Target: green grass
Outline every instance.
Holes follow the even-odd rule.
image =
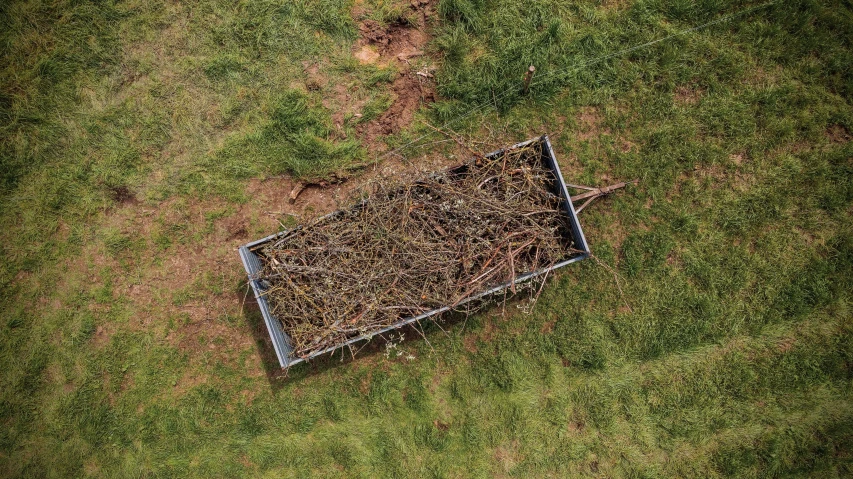
[[[359,176],[358,168],[376,159],[370,145],[362,145],[356,126],[388,108],[393,69],[358,64],[350,53],[361,17],[388,23],[408,13],[407,1],[194,2],[195,4],[39,1],[4,3],[0,8],[0,373],[0,475],[11,477],[847,477],[853,474],[853,226],[852,8],[849,2],[786,0],[719,24],[599,62],[600,57],[760,4],[722,1],[548,2],[441,0],[431,24],[439,101],[419,115],[438,126],[479,104],[494,103],[447,127],[497,147],[549,132],[569,182],[595,184],[638,177],[641,184],[592,205],[580,217],[597,260],[582,261],[550,279],[533,310],[519,300],[443,327],[424,324],[427,342],[412,330],[390,350],[378,343],[351,362],[336,357],[294,368],[286,379],[274,371],[259,314],[241,306],[246,287],[233,236],[262,237],[279,227],[266,211],[301,212],[257,202],[260,179],[284,174],[307,182]],[[364,117],[334,125],[337,85],[359,92]],[[433,134],[399,151],[416,165],[431,153],[460,154]],[[417,123],[386,141],[394,147],[433,131]],[[520,79],[530,63],[538,67],[529,95],[520,94]],[[125,187],[139,203],[116,202]]]

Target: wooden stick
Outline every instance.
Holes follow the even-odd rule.
[[[536,69],[534,65],[530,65],[526,73],[525,72],[523,93],[525,96],[528,92],[530,84]]]

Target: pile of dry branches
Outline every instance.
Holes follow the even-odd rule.
[[[275,316],[282,322],[284,331],[291,337],[295,355],[302,357],[339,345],[351,338],[378,331],[403,319],[446,306],[457,306],[467,298],[564,259],[570,246],[568,225],[560,211],[560,198],[551,193],[553,172],[541,163],[538,143],[492,157],[474,160],[459,168],[425,176],[408,182],[377,183],[361,204],[294,229],[264,246],[259,252],[264,261],[262,276],[270,286],[265,293]]]

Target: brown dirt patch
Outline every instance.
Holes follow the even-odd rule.
[[[360,47],[367,45],[373,45],[381,60],[385,63],[395,60],[404,62],[411,58],[419,57],[424,55],[423,48],[429,37],[422,29],[425,25],[426,9],[419,6],[413,7],[420,16],[419,21],[413,24],[408,20],[399,20],[385,27],[372,20],[365,20],[359,27],[361,35]]]
[[[336,133],[339,138],[346,137],[343,132],[344,120],[348,113],[357,113],[363,108],[367,100],[366,98],[358,98],[344,83],[336,83],[330,90],[325,92],[322,102],[324,107],[332,112],[331,119],[336,129]]]
[[[497,326],[494,321],[491,317],[487,317],[484,322],[484,324],[480,336],[480,340],[485,343],[491,342],[494,337],[497,330]],[[497,312],[492,315],[497,315],[501,312]]]
[[[355,58],[362,64],[374,64],[380,59],[380,55],[377,50],[373,47],[369,45],[363,45],[359,50],[354,53]]]
[[[541,334],[549,334],[553,332],[555,326],[557,321],[557,317],[553,317],[550,320],[545,322],[540,329]]]
[[[316,63],[304,62],[303,66],[306,77],[305,86],[307,90],[312,91],[321,90],[328,84],[328,80],[320,71],[319,64]]]
[[[668,196],[668,198],[673,195],[679,193],[686,183],[690,181],[694,181],[718,188],[725,186],[729,186],[735,190],[743,192],[748,190],[754,186],[756,180],[754,175],[741,171],[730,172],[721,165],[714,164],[712,165],[696,165],[692,171],[685,171],[680,174],[677,181],[677,187]],[[749,160],[742,154],[730,155],[729,159],[739,167]]]
[[[733,154],[729,155],[729,158],[735,165],[740,166],[744,163],[746,156],[745,154],[741,153],[735,153],[737,154]]]
[[[569,421],[567,427],[568,431],[572,433],[582,433],[585,428],[584,422],[576,418]]]
[[[678,261],[678,258],[675,252],[670,252],[667,256],[666,260],[665,261],[667,265],[671,266],[675,266]]]
[[[424,48],[430,38],[427,29],[428,18],[434,14],[435,10],[430,0],[412,0],[408,14],[387,25],[383,25],[374,20],[368,19],[359,24],[360,37],[353,47],[353,54],[361,63],[375,63],[385,67],[395,67],[401,72],[391,84],[392,104],[384,113],[377,118],[359,126],[357,132],[367,146],[373,151],[383,151],[385,147],[382,137],[398,132],[412,123],[415,113],[421,106],[435,101],[435,88],[433,84],[429,58],[425,54]],[[411,62],[418,60],[422,65],[422,71],[416,71]],[[364,6],[356,5],[360,10]]]
[[[306,186],[294,201],[290,201],[290,194],[298,183],[290,178],[275,178],[250,180],[247,186],[247,195],[252,198],[251,203],[244,205],[233,215],[233,219],[223,221],[243,221],[257,214],[263,230],[271,233],[280,228],[279,221],[291,216],[300,221],[316,215],[320,215],[334,211],[344,206],[351,192],[360,182],[358,177],[348,181],[331,184],[311,184]]]
[[[110,324],[101,324],[96,327],[96,329],[92,339],[93,342],[96,346],[101,347],[105,346],[109,341],[112,336],[114,327]]]
[[[222,223],[228,235],[228,240],[242,239],[246,239],[248,235],[247,229],[248,225],[247,219],[245,217],[237,216],[233,216],[225,219]]]
[[[636,148],[636,144],[626,139],[622,138],[620,138],[619,143],[619,150],[623,153],[627,153],[635,149]]]
[[[378,118],[363,125],[358,128],[359,133],[363,136],[369,145],[374,143],[379,137],[396,133],[412,123],[415,113],[421,105],[434,102],[435,98],[434,88],[429,80],[411,72],[404,72],[399,75],[393,83],[391,88],[394,98],[390,107]]]
[[[120,209],[105,217],[94,228],[116,228],[148,245],[133,253],[108,254],[96,243],[84,247],[80,255],[67,261],[64,268],[67,273],[63,282],[56,287],[61,296],[66,289],[89,285],[94,289],[102,288],[103,272],[109,272],[113,297],[125,301],[132,313],[127,323],[112,321],[108,306],[93,303],[89,307],[96,319],[95,331],[91,340],[95,347],[104,347],[115,333],[121,330],[149,332],[155,339],[194,353],[205,351],[212,353],[212,358],[232,363],[241,351],[254,346],[252,334],[240,322],[224,319],[238,317],[241,312],[241,303],[233,292],[244,275],[234,248],[249,238],[247,217],[239,213],[227,216],[210,225],[209,214],[222,209],[222,200],[186,202],[173,199],[162,203],[153,210],[135,206]],[[183,227],[166,251],[157,251],[152,234],[160,231],[161,223]],[[202,331],[210,342],[202,345],[197,338]],[[177,296],[185,293],[186,297],[178,301]]]
[[[384,27],[376,21],[367,19],[359,27],[361,40],[369,44],[374,44],[380,47],[386,47],[390,42],[390,36]]]
[[[851,138],[851,135],[847,128],[842,125],[837,124],[829,127],[826,131],[826,136],[829,141],[840,144],[849,142]]]
[[[237,221],[232,218],[250,218],[253,213],[261,215],[264,231],[272,232],[280,228],[279,221],[289,216],[293,216],[300,222],[317,216],[348,207],[353,204],[358,191],[373,182],[384,178],[405,176],[422,172],[430,172],[456,166],[462,161],[434,152],[420,156],[417,165],[394,157],[385,158],[382,162],[370,166],[344,181],[337,183],[320,183],[307,185],[293,202],[290,201],[290,194],[298,182],[286,177],[249,180],[246,194],[252,198],[252,203],[243,206],[231,218],[222,221]]]
[[[240,396],[245,404],[250,405],[254,402],[256,396],[256,392],[252,390],[246,389],[240,390]]]
[[[598,461],[594,460],[589,463],[589,468],[591,473],[597,474],[599,471],[599,465]]]
[[[478,342],[478,336],[473,333],[466,335],[463,339],[463,345],[466,350],[470,353],[476,353],[478,350],[477,344]]]
[[[515,439],[510,442],[499,446],[495,449],[494,456],[495,461],[499,464],[503,472],[507,473],[525,458],[519,453],[520,445],[518,440]]]
[[[676,89],[674,97],[675,101],[682,104],[693,105],[698,103],[704,91],[697,87],[689,86],[680,86]]]
[[[110,197],[117,203],[123,205],[134,205],[139,204],[139,201],[133,193],[129,189],[127,186],[110,187],[109,189]]]
[[[780,64],[769,70],[767,70],[759,66],[752,68],[750,72],[750,75],[743,80],[745,84],[767,88],[778,86],[783,76],[783,70]]]

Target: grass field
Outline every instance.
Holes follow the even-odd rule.
[[[14,0],[0,6],[0,472],[12,477],[852,477],[853,463],[853,4],[848,0],[780,0],[771,4],[718,0],[618,0],[588,1],[453,0],[158,1]],[[451,164],[469,153],[427,125],[459,133],[473,150],[487,151],[548,132],[568,182],[600,185],[639,177],[641,183],[582,211],[581,220],[596,259],[574,264],[550,279],[533,308],[524,299],[441,325],[370,343],[354,360],[339,355],[296,367],[286,377],[278,370],[257,310],[245,298],[247,284],[235,247],[344,204],[354,188],[380,175]],[[530,63],[538,67],[528,95],[521,94],[521,78]],[[310,185],[293,205],[286,199],[298,182]],[[731,18],[688,33],[677,33],[733,14]],[[673,34],[667,41],[626,50]]]

